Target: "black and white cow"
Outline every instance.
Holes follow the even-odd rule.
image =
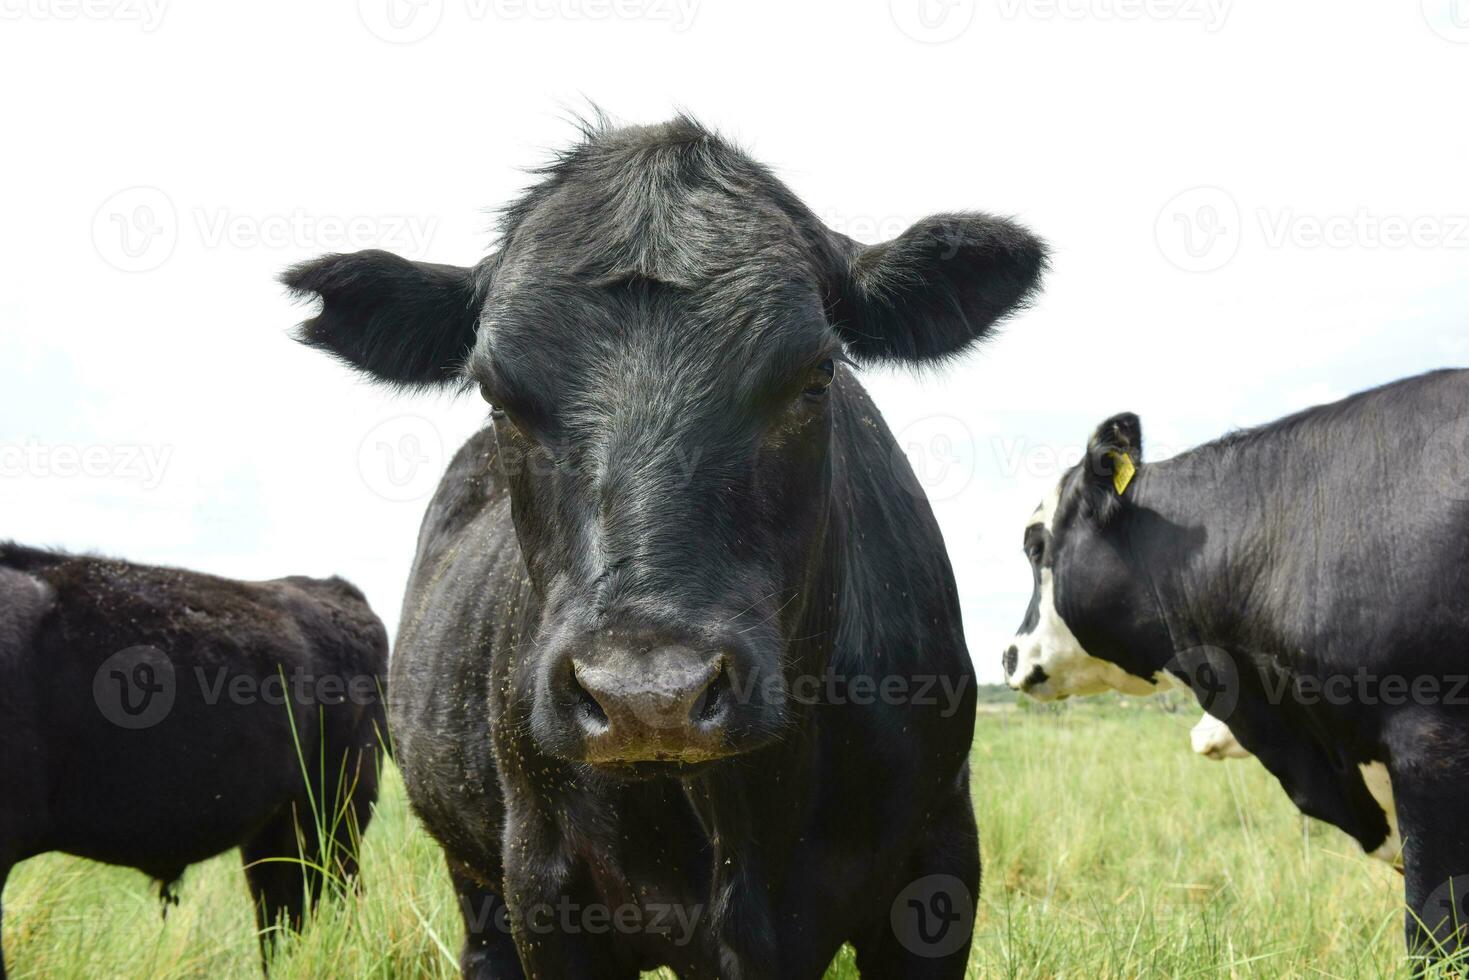
[[[492,417],[451,462],[422,527],[393,664],[390,721],[412,805],[444,848],[465,915],[465,977],[627,978],[664,963],[688,978],[818,978],[848,939],[866,977],[963,977],[981,868],[967,771],[976,699],[950,564],[922,489],[852,369],[852,360],[924,363],[958,355],[1033,293],[1045,262],[1042,244],[1014,223],[974,213],[926,219],[887,243],[865,247],[829,230],[768,171],[685,118],[661,126],[593,131],[506,213],[499,251],[470,268],[421,264],[377,252],[327,257],[290,271],[288,285],[323,302],[302,337],[375,378],[407,386],[479,387]]]
[[[346,881],[357,872],[356,838],[367,826],[376,792],[385,722],[381,689],[387,661],[387,634],[359,591],[341,579],[290,578],[242,583],[190,571],[46,551],[0,542],[0,889],[15,863],[54,850],[140,870],[158,880],[165,900],[187,866],[239,846],[261,933],[262,954],[267,953],[277,925],[297,929],[328,872]]]
[[[1469,560],[1469,371],[1440,371],[1382,387],[1219,440],[1170,460],[1143,465],[1140,425],[1136,415],[1117,415],[1095,430],[1083,461],[1065,475],[1025,528],[1024,545],[1036,575],[1032,603],[1003,664],[1011,685],[1044,700],[1111,689],[1140,695],[1183,683],[1276,778],[1302,811],[1344,829],[1367,851],[1391,859],[1401,843],[1408,903],[1407,936],[1410,951],[1460,940],[1443,910],[1469,883]]]

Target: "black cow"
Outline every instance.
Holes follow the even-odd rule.
[[[1409,950],[1460,944],[1451,914],[1469,888],[1469,602],[1469,371],[1440,371],[1382,387],[1217,441],[1172,459],[1143,466],[1140,421],[1129,413],[1107,420],[1091,438],[1085,459],[1067,474],[1025,528],[1025,548],[1035,568],[1035,593],[1020,633],[1003,657],[1010,684],[1042,700],[1113,689],[1140,695],[1181,682],[1272,772],[1302,812],[1340,827],[1370,853],[1394,861],[1400,845],[1406,880]]]
[[[827,229],[769,172],[694,122],[683,118],[650,128],[594,129],[505,214],[500,250],[472,268],[420,264],[379,252],[324,257],[290,271],[286,283],[323,304],[301,336],[373,377],[405,386],[478,386],[492,419],[453,459],[424,520],[392,668],[394,743],[414,807],[445,850],[468,930],[461,963],[465,977],[623,978],[664,963],[686,978],[817,978],[847,939],[867,976],[956,978],[964,973],[981,868],[967,771],[975,696],[952,573],[926,498],[847,360],[929,363],[963,352],[1033,293],[1045,262],[1043,244],[1009,221],[973,214],[928,218],[885,244],[865,247]]]
[[[187,571],[43,551],[0,542],[0,889],[13,865],[29,856],[58,851],[140,870],[156,879],[166,902],[187,866],[239,845],[266,955],[277,924],[299,929],[308,901],[319,896],[326,870],[345,883],[356,873],[356,837],[366,828],[377,789],[379,737],[386,737],[381,685],[386,670],[387,634],[359,591],[344,580],[296,577],[248,584]]]

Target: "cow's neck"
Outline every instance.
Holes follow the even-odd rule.
[[[1208,644],[1234,650],[1267,650],[1277,639],[1261,631],[1261,626],[1275,621],[1261,607],[1301,598],[1279,594],[1281,530],[1270,518],[1262,503],[1278,497],[1278,489],[1269,485],[1269,477],[1242,464],[1239,459],[1207,449],[1145,468],[1128,511],[1124,533],[1135,574],[1147,582],[1175,644]]]

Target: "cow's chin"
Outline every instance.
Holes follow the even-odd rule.
[[[1017,671],[1017,675],[1038,680],[1024,682],[1019,689],[1032,699],[1043,702],[1059,701],[1074,696],[1092,696],[1112,692],[1141,697],[1150,696],[1175,686],[1173,679],[1164,673],[1151,680],[1134,675],[1115,664],[1083,653],[1061,659],[1053,658],[1038,665]]]
[[[651,761],[596,763],[586,763],[589,769],[607,779],[628,782],[648,782],[662,780],[686,780],[704,777],[720,769],[729,758],[736,758],[737,754],[694,762],[674,761]]]

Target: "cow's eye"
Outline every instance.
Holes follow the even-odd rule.
[[[833,382],[835,369],[833,360],[828,358],[808,373],[804,390],[804,395],[811,399],[818,399],[827,393]]]
[[[479,390],[482,397],[489,406],[491,416],[498,419],[507,417],[504,409],[500,407],[492,395],[488,385],[482,382],[479,386]]]

